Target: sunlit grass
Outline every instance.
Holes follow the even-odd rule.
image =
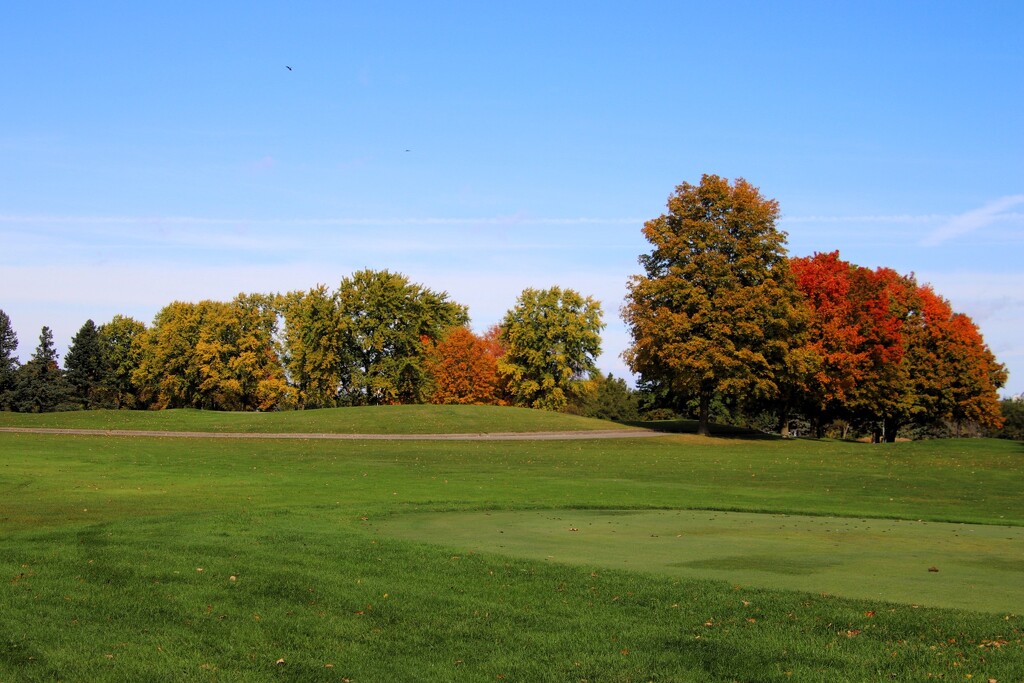
[[[439,544],[391,538],[377,525],[419,511],[564,510],[590,509],[725,510],[830,516],[854,525],[866,519],[979,522],[993,529],[1024,524],[1020,484],[1024,453],[1017,444],[991,441],[934,442],[877,446],[823,442],[705,439],[684,435],[632,441],[463,443],[216,440],[0,434],[0,681],[507,680],[535,681],[928,680],[1019,680],[1024,679],[1023,621],[1013,610],[985,612],[926,608],[898,601],[848,599],[751,585],[726,567],[710,567],[706,578],[636,572],[598,556],[572,564],[514,557],[465,543],[453,535]],[[178,428],[196,429],[184,416]]]
[[[552,412],[500,406],[422,405],[374,406],[316,410],[257,413],[206,411],[193,410],[133,411],[106,410],[33,414],[0,412],[0,427],[87,428],[91,429],[271,433],[415,434],[522,432],[624,429],[624,425],[601,420]]]

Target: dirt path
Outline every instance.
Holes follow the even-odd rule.
[[[183,438],[275,439],[310,440],[379,440],[398,441],[419,440],[442,441],[514,441],[535,440],[539,441],[564,440],[612,439],[643,438],[665,436],[661,433],[644,429],[601,430],[553,432],[504,432],[482,433],[414,434],[357,434],[335,433],[257,433],[123,430],[40,428],[0,427],[0,433],[16,433],[70,435],[136,437]]]

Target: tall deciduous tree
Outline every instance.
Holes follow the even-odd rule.
[[[137,408],[145,405],[140,396],[140,390],[132,377],[139,366],[142,352],[140,342],[146,330],[145,324],[128,316],[116,315],[111,321],[100,326],[98,330],[99,339],[108,362],[108,371],[105,384],[115,408]]]
[[[20,364],[15,354],[18,346],[18,340],[9,317],[4,311],[0,309],[0,410],[5,410],[9,408],[15,384],[18,368]]]
[[[411,282],[403,275],[386,271],[362,270],[342,280],[337,291],[340,359],[339,397],[341,403],[349,405],[371,405],[401,403],[424,403],[428,397],[428,383],[424,363],[424,339],[437,340],[450,329],[468,323],[467,307],[449,300],[447,292],[436,292]]]
[[[510,394],[515,405],[550,410],[564,410],[569,403],[582,397],[582,381],[597,370],[596,360],[601,348],[600,332],[604,327],[600,303],[571,289],[556,287],[543,290],[525,289],[514,307],[507,312],[501,324],[500,338],[507,350],[499,362],[499,373],[506,378]]]
[[[646,273],[632,277],[622,312],[634,341],[623,357],[644,382],[680,399],[697,398],[700,434],[709,434],[709,410],[714,397],[748,400],[778,396],[779,365],[787,363],[793,337],[799,333],[804,319],[790,273],[784,245],[786,235],[775,227],[779,213],[777,201],[764,198],[758,189],[741,178],[732,183],[715,175],[705,175],[697,186],[684,182],[668,200],[668,213],[646,223],[642,232],[654,248],[639,259]]]
[[[305,292],[296,290],[278,298],[278,306],[284,318],[282,355],[288,379],[296,393],[296,404],[299,409],[330,407],[336,405],[339,393],[342,362],[341,339],[341,321],[336,295],[328,292],[326,286],[320,285]]]

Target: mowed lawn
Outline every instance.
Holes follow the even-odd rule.
[[[557,681],[1024,680],[1021,604],[1024,448],[1018,443],[966,440],[885,445],[668,435],[654,439],[515,442],[278,441],[2,434],[0,448],[0,681],[508,680]],[[356,432],[420,433],[431,422],[446,431],[514,431],[533,416],[525,413],[378,409],[366,412]],[[322,432],[348,418],[343,411],[309,411],[292,431]],[[175,411],[164,416],[169,430],[199,431],[210,414]],[[290,417],[216,415],[221,424],[258,419],[274,432]],[[118,414],[82,414],[69,426],[107,428]],[[903,539],[888,546],[865,535],[884,530]],[[532,431],[586,428],[559,426],[549,413],[534,414],[548,422]],[[870,566],[861,583],[841,569],[859,563]],[[873,584],[901,584],[903,591],[876,597]]]

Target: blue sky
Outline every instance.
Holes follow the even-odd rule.
[[[640,232],[643,222],[661,214],[676,185],[707,173],[745,178],[779,201],[791,255],[837,250],[852,263],[916,274],[978,323],[990,347],[1012,372],[1004,394],[1024,393],[1024,53],[1020,41],[1024,4],[1016,2],[704,3],[669,2],[367,3],[18,2],[4,8],[0,31],[0,306],[11,318],[27,360],[43,325],[51,326],[61,352],[87,318],[102,324],[119,312],[147,322],[172,300],[229,299],[239,292],[276,292],[335,284],[358,268],[389,268],[467,305],[477,330],[497,322],[525,287],[568,286],[603,301],[606,324],[601,367],[622,377],[628,335],[618,315],[627,280],[647,246]]]

